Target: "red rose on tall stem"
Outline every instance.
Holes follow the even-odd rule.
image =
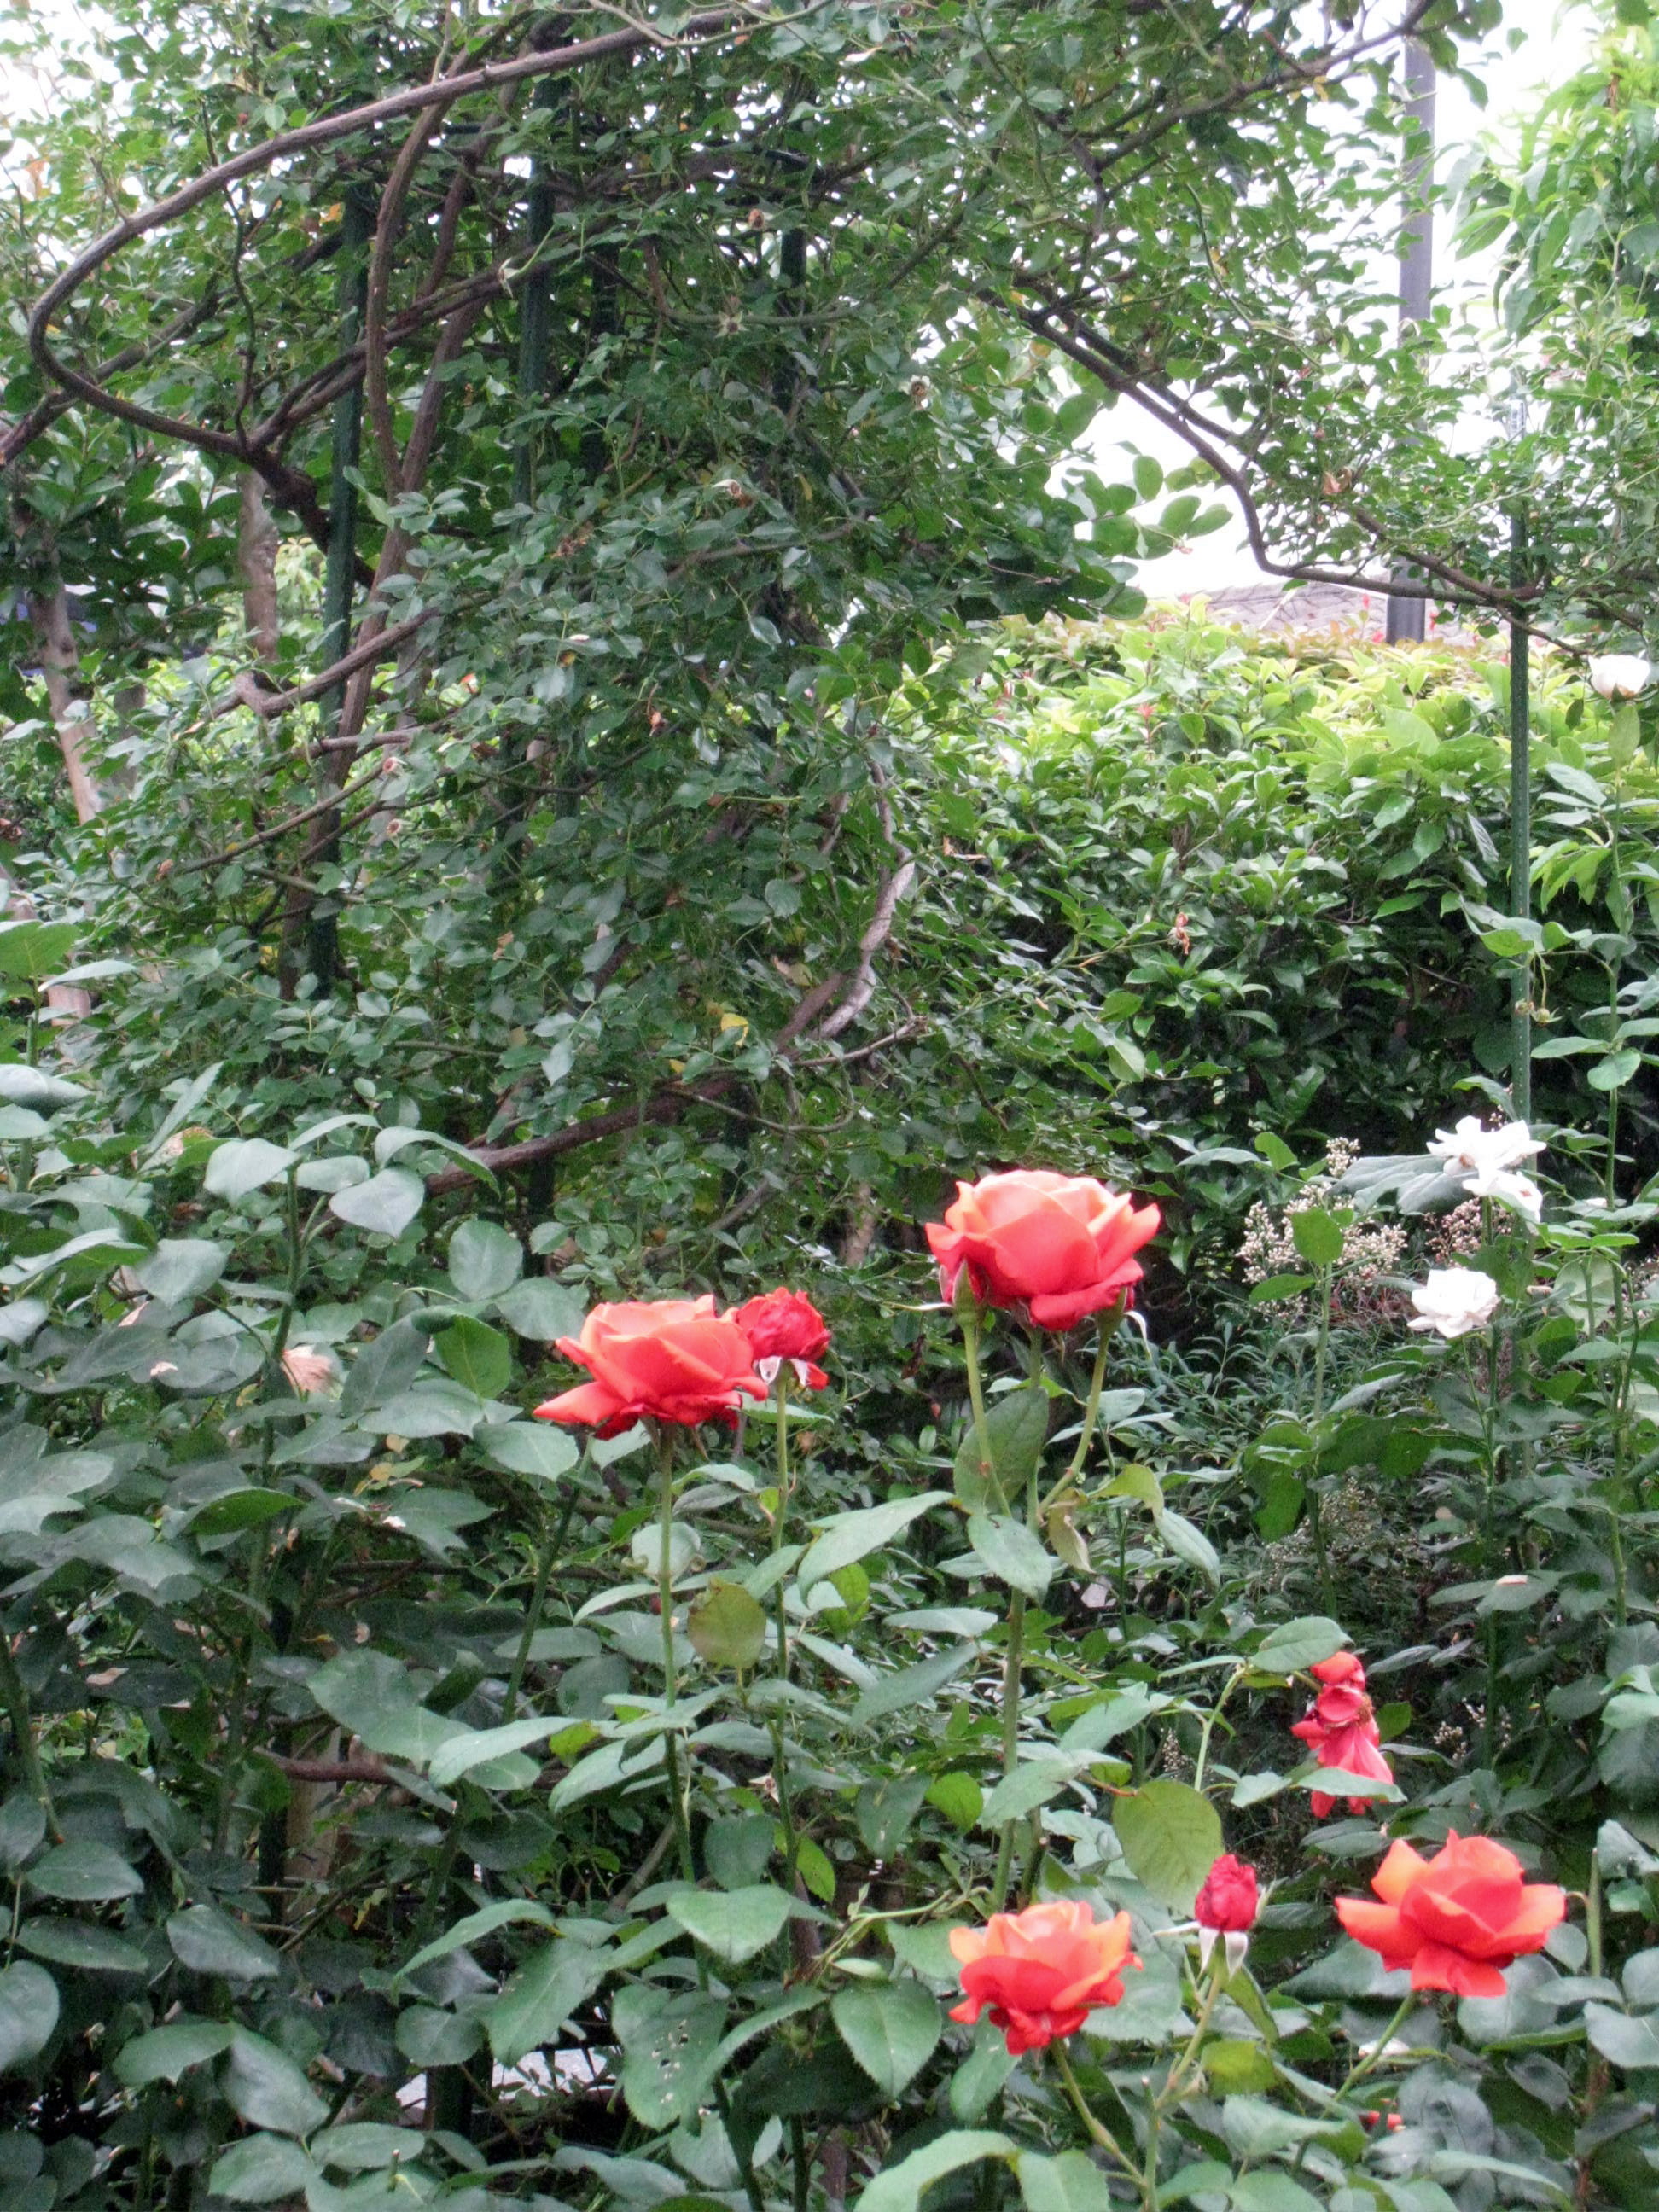
[[[808,1297],[781,1286],[733,1309],[728,1316],[741,1329],[750,1343],[757,1370],[767,1381],[775,1381],[779,1362],[787,1359],[802,1385],[816,1389],[826,1387],[829,1378],[816,1362],[830,1343],[830,1328]]]
[[[1069,1899],[1033,1906],[1015,1914],[994,1914],[984,1929],[957,1928],[949,1937],[966,1996],[949,2016],[965,2024],[975,2024],[986,2008],[1014,2056],[1079,2033],[1091,2009],[1118,2004],[1123,1995],[1122,1972],[1141,1965],[1132,1949],[1132,1925],[1127,1911],[1097,1923],[1088,1904]]]
[[[1133,1255],[1157,1233],[1161,1216],[1156,1205],[1140,1207],[1090,1177],[1067,1177],[1050,1171],[1018,1170],[958,1184],[957,1199],[946,1210],[944,1224],[927,1224],[927,1232],[948,1302],[965,1267],[974,1295],[994,1307],[1024,1309],[1036,1327],[1064,1331],[1126,1294],[1144,1272]]]
[[[593,1426],[601,1436],[615,1435],[644,1417],[681,1427],[735,1416],[744,1394],[757,1399],[766,1396],[766,1385],[754,1371],[750,1341],[730,1317],[718,1316],[712,1296],[696,1299],[601,1304],[586,1315],[579,1339],[560,1338],[557,1348],[589,1371],[592,1379],[535,1407],[536,1417],[564,1425]]]
[[[1364,1668],[1356,1655],[1343,1651],[1309,1669],[1323,1686],[1304,1718],[1292,1725],[1291,1733],[1310,1746],[1318,1765],[1383,1782],[1393,1782],[1392,1768],[1382,1753],[1372,1705],[1365,1688]],[[1330,1793],[1311,1792],[1311,1807],[1316,1819],[1327,1816],[1338,1801]],[[1347,1802],[1350,1812],[1364,1813],[1369,1800],[1350,1796]]]
[[[1462,1838],[1453,1830],[1440,1851],[1426,1860],[1404,1841],[1395,1842],[1370,1884],[1379,1900],[1339,1897],[1336,1910],[1348,1936],[1379,1954],[1385,1969],[1410,1969],[1413,1990],[1439,1990],[1469,1997],[1501,1997],[1506,1991],[1501,1972],[1518,1956],[1538,1952],[1565,1916],[1567,1897],[1558,1885],[1525,1883],[1521,1862],[1511,1850],[1486,1838]]]
[[[1221,1933],[1245,1933],[1254,1925],[1259,1908],[1259,1893],[1255,1868],[1228,1852],[1215,1859],[1194,1903],[1194,1917],[1200,1927]]]

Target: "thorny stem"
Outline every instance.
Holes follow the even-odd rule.
[[[1024,1594],[1016,1589],[1011,1595],[1006,1626],[1006,1648],[1002,1689],[1002,1723],[1003,1777],[1012,1774],[1017,1764],[1020,1716],[1022,1659],[1026,1601]],[[1017,1822],[1010,1820],[1001,1829],[990,1910],[994,1913],[1001,1910],[1007,1894]]]
[[[677,1703],[678,1684],[673,1611],[672,1553],[673,1519],[673,1443],[665,1426],[658,1425],[657,1435],[661,1491],[659,1527],[658,1593],[663,1647],[665,1716],[672,1712]],[[695,1881],[695,1867],[674,1732],[670,1727],[664,1731],[665,1759],[683,1877],[688,1883]]]
[[[978,1309],[971,1309],[962,1316],[968,1386],[981,1481],[993,1491],[1006,1512],[1007,1505],[992,1452],[979,1362],[981,1322]]]
[[[1331,1318],[1334,1271],[1329,1265],[1318,1268],[1319,1322],[1316,1346],[1313,1417],[1316,1427],[1323,1416]],[[1310,1533],[1313,1540],[1321,1596],[1328,1612],[1334,1610],[1322,1516],[1322,1504],[1316,1473],[1309,1480],[1306,1492]]]

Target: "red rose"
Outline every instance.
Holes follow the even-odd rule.
[[[748,1338],[731,1318],[717,1316],[713,1297],[601,1304],[586,1315],[579,1340],[559,1339],[557,1347],[594,1378],[536,1407],[535,1416],[564,1425],[593,1426],[602,1437],[617,1434],[644,1416],[684,1427],[736,1414],[742,1392],[763,1399],[767,1387],[752,1371],[753,1357]]]
[[[988,2008],[994,2023],[1004,2032],[1009,2053],[1016,2055],[1078,2033],[1092,2009],[1117,2004],[1123,1996],[1122,1970],[1141,1965],[1131,1948],[1132,1926],[1127,1911],[1099,1923],[1087,1904],[1075,1900],[1042,1904],[1015,1914],[995,1914],[983,1930],[957,1928],[950,1934],[951,1950],[959,1964],[964,2000],[949,2016],[971,2026]]]
[[[781,1286],[770,1293],[751,1298],[727,1316],[746,1336],[757,1362],[790,1360],[800,1382],[814,1389],[826,1387],[829,1376],[815,1363],[830,1344],[830,1332],[822,1316],[805,1295]],[[775,1380],[776,1367],[770,1371]]]
[[[1310,1711],[1290,1731],[1310,1746],[1319,1765],[1381,1781],[1393,1782],[1392,1768],[1382,1753],[1371,1702],[1366,1692],[1364,1668],[1356,1655],[1343,1651],[1309,1669],[1324,1686]],[[1318,1791],[1311,1793],[1311,1807],[1316,1818],[1326,1818],[1337,1802],[1334,1796]],[[1349,1797],[1347,1808],[1357,1814],[1367,1809],[1367,1799]]]
[[[1426,1860],[1403,1841],[1395,1842],[1370,1884],[1381,1903],[1358,1898],[1338,1898],[1335,1909],[1347,1934],[1378,1954],[1389,1971],[1410,1967],[1413,1990],[1440,1990],[1470,1997],[1499,1997],[1506,1991],[1501,1972],[1518,1956],[1537,1952],[1565,1915],[1565,1892],[1555,1884],[1525,1884],[1521,1863],[1512,1851],[1487,1838],[1461,1838],[1454,1830],[1438,1853]]]
[[[995,1307],[1025,1309],[1037,1327],[1063,1331],[1125,1294],[1143,1273],[1133,1255],[1158,1231],[1161,1216],[1156,1205],[1137,1209],[1131,1200],[1089,1178],[1064,1176],[1048,1170],[1018,1170],[987,1176],[975,1184],[963,1183],[942,1224],[927,1224],[929,1246],[939,1262],[945,1297],[950,1301],[964,1266],[975,1296]]]
[[[1244,1933],[1253,1927],[1260,1907],[1256,1869],[1230,1853],[1216,1858],[1195,1900],[1194,1916],[1200,1927],[1224,1933]]]

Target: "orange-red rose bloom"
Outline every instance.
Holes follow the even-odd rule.
[[[1565,1892],[1555,1884],[1527,1884],[1516,1854],[1486,1838],[1461,1838],[1454,1830],[1437,1855],[1425,1860],[1404,1841],[1395,1842],[1370,1884],[1381,1903],[1358,1898],[1338,1898],[1335,1907],[1346,1933],[1378,1954],[1388,1970],[1410,1968],[1413,1990],[1440,1990],[1470,1997],[1498,1997],[1505,1993],[1502,1972],[1517,1956],[1537,1952],[1565,1914]]]
[[[748,1338],[730,1317],[717,1316],[712,1296],[697,1299],[601,1304],[586,1315],[579,1339],[559,1339],[558,1349],[588,1370],[592,1379],[536,1407],[536,1417],[566,1425],[593,1426],[601,1436],[615,1435],[643,1417],[685,1426],[736,1414],[742,1392],[763,1399],[767,1387],[753,1371],[753,1355]]]
[[[828,1348],[831,1334],[823,1316],[805,1295],[781,1286],[772,1292],[751,1298],[728,1316],[746,1336],[757,1361],[787,1359],[794,1365],[798,1378],[812,1389],[825,1388],[829,1378],[815,1361]]]
[[[1309,1712],[1290,1731],[1310,1746],[1319,1765],[1384,1782],[1393,1781],[1392,1769],[1383,1753],[1371,1702],[1366,1692],[1364,1667],[1354,1653],[1341,1652],[1309,1669],[1324,1685]],[[1337,1799],[1326,1792],[1311,1792],[1311,1808],[1316,1817],[1323,1819],[1334,1808]],[[1347,1801],[1350,1812],[1361,1813],[1366,1809],[1366,1799],[1352,1797]]]
[[[1122,1971],[1141,1966],[1132,1948],[1131,1921],[1125,1911],[1102,1923],[1085,1902],[1066,1901],[1037,1905],[1016,1914],[994,1914],[984,1929],[956,1929],[949,1939],[966,1997],[950,2016],[971,2026],[988,2008],[994,2023],[1003,2031],[1012,2056],[1078,2033],[1093,2008],[1117,2004],[1123,1996]]]
[[[1255,1868],[1230,1853],[1217,1857],[1194,1900],[1194,1917],[1200,1927],[1224,1933],[1244,1933],[1254,1926],[1260,1905]]]
[[[1135,1253],[1155,1235],[1161,1219],[1156,1205],[1137,1209],[1131,1200],[1087,1177],[1066,1177],[1048,1170],[1019,1170],[988,1176],[974,1184],[962,1182],[942,1224],[928,1224],[927,1232],[947,1301],[954,1297],[958,1276],[965,1266],[974,1294],[993,1306],[1024,1308],[1038,1327],[1062,1331],[1111,1304],[1142,1277]]]

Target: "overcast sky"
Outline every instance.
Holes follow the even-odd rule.
[[[1482,111],[1458,81],[1443,78],[1437,91],[1437,170],[1443,178],[1462,152],[1485,137],[1509,146],[1516,141],[1518,118],[1534,107],[1543,89],[1565,82],[1592,58],[1599,30],[1594,9],[1583,0],[1506,0],[1504,27],[1487,40],[1473,65],[1488,95]],[[1161,599],[1265,580],[1249,552],[1241,524],[1143,567],[1137,580],[1150,596]],[[1188,457],[1180,440],[1131,405],[1121,405],[1100,422],[1099,458],[1103,473],[1110,478],[1121,471],[1115,444],[1124,440],[1174,468]],[[1436,232],[1436,284],[1454,283],[1464,295],[1485,289],[1490,280],[1486,270],[1448,266],[1443,219]],[[1525,29],[1521,45],[1510,49],[1510,33]]]

